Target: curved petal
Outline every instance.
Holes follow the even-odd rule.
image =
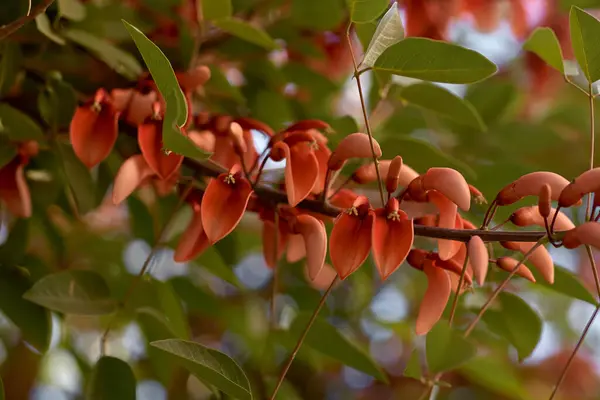
[[[319,169],[318,177],[316,182],[312,190],[312,194],[319,194],[323,192],[328,168],[327,164],[330,156],[331,156],[331,150],[327,146],[325,142],[316,139],[315,145],[313,146],[318,146],[318,149],[315,149],[314,152],[318,163]]]
[[[344,137],[340,142],[328,161],[328,167],[332,170],[337,170],[341,169],[346,160],[353,158],[371,158],[374,156],[378,158],[382,156],[382,151],[377,141],[373,138],[370,139],[368,134],[357,132]],[[373,151],[371,151],[371,140],[373,147]]]
[[[88,104],[77,108],[70,124],[70,138],[74,152],[84,165],[91,168],[103,161],[110,153],[116,141],[118,132],[118,122],[119,114],[110,103],[106,102],[98,103],[89,102]]]
[[[459,206],[462,210],[466,211],[470,210],[471,194],[468,184],[462,174],[454,169],[448,168],[435,167],[429,169],[425,174],[423,178],[423,186],[428,190],[437,190],[447,198]]]
[[[318,162],[308,143],[300,142],[291,147],[285,145],[281,146],[285,153],[286,162],[285,173],[285,181],[289,204],[294,207],[308,196],[317,181],[319,172],[319,167]]]
[[[382,280],[386,280],[405,260],[413,244],[414,237],[413,220],[408,218],[404,212],[398,211],[398,218],[390,218],[385,209],[380,209],[375,218],[372,238],[373,254],[375,262]]]
[[[229,169],[238,161],[238,156],[235,151],[232,140],[229,136],[219,135],[215,135],[214,146],[214,151],[210,158],[210,160],[223,166],[224,168]]]
[[[158,99],[157,93],[154,90],[146,94],[136,91],[134,91],[125,116],[125,121],[133,126],[137,126],[141,124],[152,115],[153,111],[152,106]]]
[[[307,214],[300,214],[296,219],[295,230],[302,235],[306,247],[307,263],[308,271],[310,279],[314,280],[320,272],[324,264],[327,251],[327,235],[324,223],[321,221]]]
[[[501,257],[496,260],[496,265],[507,272],[511,272],[519,263],[519,261],[511,257]],[[521,264],[516,272],[516,274],[532,282],[536,282],[535,278],[529,269],[523,264]]]
[[[112,200],[115,205],[119,204],[123,201],[140,186],[145,179],[153,175],[154,173],[147,163],[142,155],[134,155],[123,162],[116,175],[113,187]]]
[[[451,282],[447,272],[442,269],[434,267],[431,262],[425,262],[423,270],[427,277],[428,283],[426,291],[420,306],[416,322],[416,335],[423,335],[429,332],[434,325],[438,322],[442,315],[451,293]]]
[[[266,219],[263,223],[262,237],[263,245],[263,255],[267,266],[272,269],[276,267],[278,261],[281,257],[286,246],[287,239],[288,235],[280,229],[278,235],[277,255],[275,257],[275,222]]]
[[[200,210],[195,211],[189,224],[185,231],[183,233],[175,250],[174,259],[177,262],[184,262],[192,260],[199,255],[210,246],[210,243],[203,228],[201,214]]]
[[[215,149],[215,137],[211,131],[205,130],[200,131],[195,130],[188,132],[188,136],[191,141],[199,148],[204,151],[212,153]]]
[[[328,264],[324,264],[324,265],[320,272],[313,281],[308,276],[309,273],[307,265],[304,269],[305,273],[305,276],[309,282],[312,287],[318,290],[325,290],[331,285],[332,281],[336,278],[337,274],[334,268],[333,268]]]
[[[0,199],[4,201],[9,211],[17,217],[26,218],[30,217],[32,212],[31,198],[29,189],[24,174],[24,166],[19,156],[15,158],[0,169]]]
[[[287,245],[286,258],[288,262],[293,263],[302,260],[306,255],[306,249],[303,236],[299,234],[294,234],[289,236],[288,244]]]
[[[548,283],[553,284],[554,282],[554,266],[552,258],[549,253],[547,249],[543,246],[539,246],[528,256],[528,261],[541,273],[543,277]],[[534,243],[521,242],[519,245],[519,251],[524,254],[528,252],[536,244]]]
[[[239,176],[234,178],[231,174],[222,174],[216,178],[211,180],[206,189],[201,206],[204,228],[211,243],[215,243],[230,233],[236,227],[243,216],[250,197],[253,192],[250,183]]]
[[[330,236],[329,250],[332,263],[341,279],[344,279],[359,268],[367,258],[371,249],[372,233],[374,218],[371,212],[366,216],[362,218],[345,212],[336,220]]]
[[[440,193],[432,190],[428,192],[428,199],[438,208],[440,215],[438,225],[439,227],[452,229],[455,228],[457,212],[457,205]],[[447,260],[453,257],[459,249],[460,242],[444,239],[438,239],[438,251],[440,259]]]
[[[482,239],[478,236],[473,236],[468,243],[468,254],[473,271],[479,285],[483,285],[485,278],[487,274],[489,263],[489,255],[488,250],[485,244]]]
[[[138,143],[143,156],[150,167],[161,179],[165,180],[172,176],[179,168],[183,160],[183,156],[174,153],[166,154],[163,149],[162,132],[163,123],[160,121],[148,121],[138,127]]]

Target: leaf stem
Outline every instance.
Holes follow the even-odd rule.
[[[283,368],[281,372],[274,390],[272,396],[271,394],[270,400],[274,400],[283,382],[288,371],[303,343],[319,313],[325,303],[327,298],[335,285],[339,279],[339,275],[337,275],[332,281],[330,285],[324,293],[320,300],[309,321],[306,327],[302,333],[288,360]]]
[[[369,138],[369,142],[375,166],[382,208],[386,204],[379,167],[379,162],[374,149],[373,138],[370,125],[362,88],[360,77],[350,35],[351,24],[349,24],[346,34],[347,41],[352,59],[354,72],[354,77],[355,77],[361,105],[362,112],[367,133]]]

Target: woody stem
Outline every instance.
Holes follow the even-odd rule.
[[[480,311],[474,320],[470,324],[465,331],[464,337],[468,337],[485,312],[490,307],[492,303],[506,286],[510,280],[518,270],[525,262],[529,257],[538,247],[542,245],[544,237],[537,241],[535,245],[528,251],[524,255],[522,260],[511,270],[509,274],[494,291],[490,297],[482,307]]]
[[[375,153],[372,134],[362,88],[362,86],[354,52],[350,35],[351,24],[349,24],[346,34],[347,41],[353,63],[354,75],[356,82],[360,100],[363,117],[367,133],[369,138],[369,142],[371,150],[376,171],[379,192],[382,206],[386,204],[384,195],[383,186],[380,173],[378,159]]]
[[[124,309],[136,286],[147,271],[154,256],[161,245],[163,237],[176,214],[183,205],[185,200],[193,187],[193,180],[191,180],[186,187],[177,203],[168,216],[162,228],[158,234],[153,245],[138,274],[134,277],[125,294],[119,308]],[[107,326],[100,340],[100,349],[101,355],[105,355],[106,347],[106,342],[119,313],[117,311],[109,321]]]
[[[327,298],[340,277],[337,274],[321,298],[308,323],[291,353],[289,358],[282,370],[279,377],[276,385],[272,395],[271,394],[270,400],[274,400],[283,382],[288,371],[303,343],[319,313],[325,303]]]

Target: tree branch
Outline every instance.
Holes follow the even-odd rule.
[[[42,0],[39,4],[32,8],[30,13],[6,25],[0,26],[0,40],[2,40],[13,33],[19,29],[27,23],[33,20],[40,14],[44,13],[49,6],[55,1],[53,0]]]
[[[478,235],[485,242],[513,241],[514,242],[536,242],[547,234],[545,231],[495,231],[475,229],[471,230],[461,229],[451,229],[414,224],[414,234],[417,236],[433,238],[454,240],[464,242],[468,242],[472,236]],[[299,203],[298,207],[310,211],[333,217],[337,217],[343,210],[330,204],[324,204],[320,201],[307,199]],[[208,176],[215,177],[222,173],[227,172],[224,168],[208,161],[201,161],[185,158],[184,164],[199,173]],[[256,185],[255,192],[258,197],[269,200],[275,203],[287,203],[287,197],[285,193],[263,185]]]

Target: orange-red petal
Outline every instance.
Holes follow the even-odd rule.
[[[119,204],[138,188],[145,180],[154,174],[153,170],[150,168],[142,155],[134,155],[123,162],[116,175],[113,187],[112,200],[115,205]]]
[[[420,306],[416,322],[416,335],[423,335],[429,332],[434,325],[438,322],[442,315],[451,293],[451,282],[447,272],[440,268],[436,268],[429,259],[424,264],[423,270],[427,277],[428,283],[426,291]]]
[[[300,234],[304,240],[307,258],[307,265],[309,277],[312,281],[317,277],[323,267],[327,251],[327,235],[324,223],[311,215],[301,214],[296,217],[296,221],[294,227],[296,232]]]
[[[183,156],[173,153],[167,154],[163,149],[162,133],[163,123],[161,120],[148,120],[138,127],[138,143],[143,156],[150,167],[161,179],[165,180],[172,176],[179,168],[183,160]]]
[[[193,259],[199,255],[210,246],[210,243],[203,228],[201,213],[199,207],[194,212],[192,218],[187,228],[183,233],[175,250],[174,259],[177,262],[185,262]]]
[[[268,220],[264,220],[263,223],[262,237],[263,245],[263,254],[266,265],[270,268],[275,268],[279,259],[281,258],[286,245],[288,235],[280,229],[278,233],[277,256],[275,253],[275,222]]]
[[[307,142],[301,142],[289,147],[286,143],[280,142],[276,146],[281,148],[285,155],[286,160],[285,175],[285,182],[288,199],[288,203],[292,206],[295,206],[307,197],[311,193],[312,189],[317,181],[319,173],[319,167],[317,158]]]
[[[440,216],[438,224],[439,227],[452,229],[455,228],[457,212],[457,205],[440,193],[434,190],[428,191],[428,200],[438,208]],[[453,257],[459,251],[460,242],[444,239],[438,239],[438,251],[440,259],[447,260]]]
[[[215,243],[230,233],[237,226],[243,215],[253,190],[249,182],[241,176],[236,165],[227,173],[222,174],[211,180],[207,187],[202,201],[201,208],[204,229],[211,243]]]

